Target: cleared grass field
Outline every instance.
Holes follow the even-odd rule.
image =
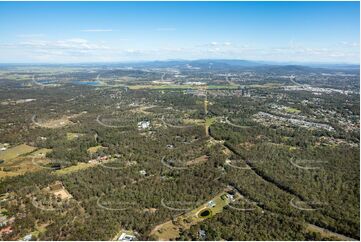
[[[227,199],[222,199],[222,196],[226,194],[224,191],[216,196],[211,200],[192,210],[184,214],[179,216],[174,220],[175,222],[171,220],[157,226],[151,231],[150,235],[154,236],[157,240],[166,240],[164,241],[174,240],[180,235],[180,231],[189,229],[193,225],[222,212],[224,207],[228,205],[229,203]],[[210,213],[206,216],[200,216],[206,209]],[[209,202],[213,202],[214,206],[209,206]]]
[[[85,135],[84,134],[78,133],[74,133],[68,132],[67,135],[67,140],[72,141],[70,140],[74,140],[80,137],[81,136]]]
[[[50,119],[43,122],[36,122],[37,125],[44,128],[60,128],[68,125],[72,123],[67,116],[62,116],[61,118],[55,119]]]
[[[192,160],[187,161],[186,164],[188,166],[189,166],[201,163],[208,161],[208,157],[209,158],[207,155],[202,155],[204,156],[201,156]]]
[[[248,87],[259,88],[278,88],[282,86],[282,84],[280,83],[266,83],[264,84],[253,84],[248,86]]]
[[[37,149],[36,147],[31,146],[24,144],[22,144],[8,149],[4,151],[0,151],[0,160],[4,160],[6,162],[19,156],[22,155],[29,153]]]
[[[71,166],[58,170],[57,170],[53,172],[57,175],[63,175],[75,172],[89,168],[98,165],[97,163],[86,163],[80,162],[75,165]]]
[[[52,149],[43,148],[36,150],[33,152],[32,151],[30,155],[34,157],[45,157],[46,154],[52,151]]]
[[[200,125],[204,124],[204,120],[202,119],[183,119],[184,124],[188,124],[186,125],[191,124]]]
[[[97,152],[99,150],[103,148],[103,147],[99,145],[97,146],[91,147],[87,149],[87,152],[91,154],[93,154]]]
[[[34,231],[31,233],[33,237],[34,237],[38,238],[40,234],[45,233],[46,231],[46,226],[47,228],[48,224],[42,224],[40,225],[36,225],[35,227],[35,231]]]
[[[55,129],[64,127],[68,125],[74,124],[75,123],[71,121],[71,119],[76,118],[88,112],[85,111],[80,113],[71,115],[64,115],[60,117],[51,119],[43,120],[38,120],[36,115],[33,115],[32,120],[35,126],[46,128]]]
[[[239,85],[211,85],[207,86],[207,89],[211,90],[218,89],[238,89],[239,87]]]
[[[0,153],[0,159],[4,159],[4,162],[0,164],[0,178],[15,176],[21,175],[27,172],[34,172],[43,169],[42,166],[46,165],[49,161],[45,158],[46,154],[52,150],[50,149],[44,149],[46,148],[38,149],[35,147],[29,146],[25,144],[22,144],[9,149]]]
[[[288,113],[297,114],[301,112],[300,110],[295,108],[289,107],[288,107],[284,110]]]
[[[29,156],[24,156],[26,157],[18,157],[0,165],[0,178],[16,176],[25,174],[27,172],[33,172],[41,170],[43,166],[47,164],[48,160],[44,158],[36,159],[35,158],[36,162],[34,165],[33,160],[33,158]]]
[[[217,119],[216,117],[211,117],[213,118],[206,118],[205,125],[206,123],[207,127],[211,126]]]

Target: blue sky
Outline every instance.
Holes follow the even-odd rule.
[[[50,62],[101,62],[150,60],[181,59],[225,58],[270,61],[359,63],[360,45],[359,47],[360,23],[359,2],[0,2],[0,62]]]

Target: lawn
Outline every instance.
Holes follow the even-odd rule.
[[[97,146],[91,147],[87,149],[87,152],[91,154],[94,154],[95,153],[102,148],[103,148],[103,147],[99,145]]]
[[[36,147],[31,146],[24,144],[22,144],[8,149],[4,151],[0,151],[0,160],[4,160],[5,162],[15,158],[21,155],[23,155],[31,152],[37,149]]]
[[[204,121],[203,119],[183,119],[184,124],[185,124],[189,125],[187,124],[201,125],[205,122]]]
[[[208,127],[212,125],[217,119],[216,117],[211,117],[213,118],[206,118],[206,122],[205,120],[206,123],[207,128]]]
[[[297,114],[301,112],[300,110],[295,108],[289,107],[288,107],[284,110],[288,113],[290,113]]]
[[[214,215],[222,212],[224,207],[229,204],[228,200],[224,200],[220,197],[226,193],[222,192],[216,196],[211,200],[215,203],[214,207],[208,207],[208,201],[200,206],[184,214],[177,217],[176,220],[178,222],[174,222],[171,220],[157,226],[151,231],[151,235],[155,236],[159,240],[173,240],[178,237],[181,230],[188,230],[191,226],[204,220],[213,217]],[[203,217],[199,216],[200,212],[204,211],[206,209],[210,210],[210,215]]]
[[[211,90],[220,89],[238,89],[239,87],[239,85],[211,85],[207,86],[207,89]]]
[[[33,236],[37,238],[39,237],[39,235],[46,232],[46,227],[49,225],[45,224],[41,224],[43,225],[36,225],[36,230],[31,233],[32,235]]]
[[[64,116],[61,117],[56,119],[51,119],[41,122],[37,122],[36,124],[41,127],[46,128],[50,128],[54,129],[63,127],[73,123],[73,122],[70,121],[70,115],[69,117],[64,115]]]
[[[0,159],[4,159],[6,161],[0,165],[0,178],[7,177],[16,176],[21,175],[27,172],[33,172],[41,170],[43,165],[49,162],[45,157],[46,153],[50,152],[52,150],[43,148],[41,149],[23,144],[9,149],[0,153],[1,157]]]
[[[67,135],[67,140],[70,140],[68,141],[74,140],[78,138],[83,135],[85,134],[78,133],[74,133],[68,132]]]
[[[188,166],[189,166],[201,163],[208,161],[208,157],[209,158],[207,155],[202,155],[204,156],[201,156],[192,160],[187,161],[186,164]]]
[[[57,169],[54,173],[57,175],[63,175],[75,172],[89,168],[97,165],[97,163],[86,163],[80,162],[75,165],[71,166],[58,170]]]
[[[37,150],[36,150],[30,154],[31,156],[40,157],[45,157],[46,154],[52,151],[52,149],[42,148]]]
[[[209,208],[208,206],[208,202],[195,209],[184,215],[186,217],[191,217],[194,223],[195,222],[199,222],[204,220],[215,215],[216,214],[222,212],[224,207],[228,205],[228,201],[221,198],[221,196],[225,194],[223,191],[222,193],[213,198],[212,201],[215,202],[215,206]],[[204,210],[206,209],[207,207],[210,211],[211,209],[211,216],[207,217],[204,218],[199,216],[199,213]]]
[[[248,86],[248,87],[257,88],[267,88],[271,89],[274,88],[278,88],[282,86],[282,84],[280,83],[267,83],[263,84],[253,84]]]

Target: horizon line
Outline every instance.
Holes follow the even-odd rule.
[[[132,64],[141,63],[160,62],[183,61],[208,61],[206,60],[213,61],[211,60],[218,61],[244,61],[267,65],[271,64],[280,65],[356,65],[360,66],[360,62],[356,63],[357,62],[337,62],[305,61],[283,61],[261,60],[242,59],[230,58],[197,58],[195,59],[164,59],[142,60],[135,60],[113,61],[108,61],[74,62],[1,62],[0,60],[0,65],[6,65],[4,64],[13,65],[62,65],[91,64],[125,64],[129,63]]]

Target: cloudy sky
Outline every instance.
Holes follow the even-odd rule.
[[[0,63],[59,63],[104,62],[180,59],[224,58],[288,62],[359,63],[360,48],[359,44],[360,26],[359,2],[236,2],[160,2],[154,3],[142,2],[17,2],[0,2]]]

